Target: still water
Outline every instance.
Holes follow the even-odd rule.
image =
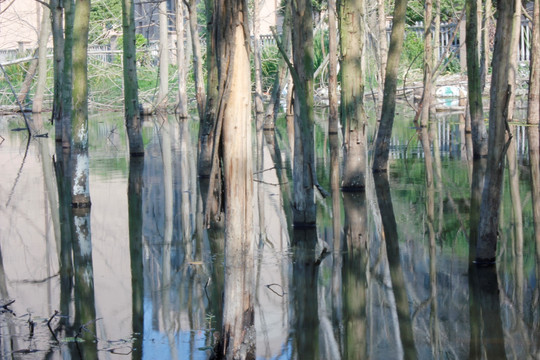
[[[421,144],[409,120],[398,119],[392,146],[389,181],[370,178],[365,194],[345,193],[331,189],[330,178],[335,167],[322,121],[317,123],[316,148],[319,181],[333,196],[324,198],[317,193],[318,219],[316,231],[300,233],[290,229],[290,154],[285,128],[267,136],[256,171],[254,200],[257,253],[254,269],[256,286],[255,299],[256,350],[258,359],[393,359],[538,358],[540,354],[539,259],[536,254],[525,127],[515,127],[519,196],[510,196],[508,175],[504,187],[497,268],[469,271],[469,217],[472,164],[468,156],[466,134],[458,116],[439,116],[430,129],[434,165],[427,170],[435,181],[426,185],[426,167]],[[196,171],[197,121],[150,118],[144,121],[145,157],[129,160],[121,114],[97,114],[90,116],[89,186],[91,210],[67,208],[64,198],[68,161],[54,142],[53,127],[38,116],[32,119],[38,133],[50,136],[29,138],[25,131],[12,131],[24,125],[21,117],[0,117],[0,353],[2,358],[49,359],[206,359],[219,334],[223,283],[223,226],[218,223],[208,227],[203,223],[201,195]],[[318,259],[308,267],[293,251],[294,237],[308,237],[315,245],[309,257]],[[521,220],[513,215],[521,208]]]

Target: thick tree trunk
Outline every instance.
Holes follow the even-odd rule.
[[[167,2],[162,0],[159,4],[159,83],[156,107],[157,111],[166,111],[168,102],[168,78],[169,56],[168,26]]]
[[[397,74],[404,38],[405,20],[405,16],[407,5],[407,0],[396,0],[394,10],[393,24],[390,42],[384,89],[383,103],[380,122],[375,145],[373,168],[373,172],[386,172],[388,167],[389,148],[395,114],[397,79]]]
[[[42,12],[43,10],[38,47],[38,77],[33,101],[32,112],[35,113],[41,113],[43,108],[43,102],[47,76],[47,44],[49,37],[51,28],[50,21],[50,12],[48,6],[42,6]]]
[[[364,0],[345,0],[340,2],[339,15],[341,54],[341,121],[344,126],[344,149],[342,190],[347,191],[361,191],[365,190],[367,162],[367,146],[366,142],[367,122],[364,106],[364,76],[362,66],[362,57],[364,56],[365,28],[364,18],[365,14],[365,5]]]
[[[292,33],[292,46],[294,69],[293,77],[294,81],[294,147],[293,184],[294,189],[293,214],[293,224],[298,227],[315,226],[316,216],[316,208],[314,198],[315,165],[314,148],[314,122],[313,103],[314,99],[313,80],[313,31],[311,2],[307,0],[292,1],[292,15],[293,20]]]
[[[184,5],[183,1],[177,1],[176,6],[176,59],[178,75],[178,100],[176,108],[176,113],[181,118],[188,118],[188,106],[186,84],[186,63],[185,48]]]
[[[198,167],[198,173],[200,178],[209,178],[213,164],[213,151],[216,140],[216,129],[215,129],[217,113],[218,81],[218,76],[216,54],[216,42],[213,33],[213,20],[209,20],[207,24],[207,50],[206,54],[207,62],[207,95],[204,107],[204,114],[201,118],[199,130]],[[207,19],[212,19],[214,6],[212,0],[205,0]],[[207,191],[208,195],[212,192]]]
[[[124,110],[125,121],[129,144],[129,150],[131,155],[144,156],[144,147],[142,137],[142,129],[138,97],[138,81],[136,63],[136,43],[134,13],[134,5],[133,0],[122,0],[122,7],[123,43],[123,64],[124,86]]]
[[[487,133],[483,116],[482,93],[482,84],[480,72],[478,37],[478,30],[479,26],[478,22],[477,5],[478,0],[467,0],[466,5],[466,29],[467,33],[466,37],[467,59],[468,91],[469,112],[471,121],[471,127],[473,143],[473,158],[485,157],[487,154]]]
[[[216,123],[222,125],[222,157],[224,181],[225,237],[225,266],[222,333],[219,346],[216,351],[216,356],[230,359],[255,359],[254,292],[254,247],[252,213],[253,185],[251,127],[251,94],[250,67],[248,48],[249,33],[247,16],[248,10],[247,3],[242,0],[229,1],[215,0],[214,35],[216,40],[219,77],[218,117]]]
[[[503,2],[497,2],[498,17],[492,66],[493,70],[490,94],[489,132],[488,147],[488,160],[480,214],[479,234],[476,252],[476,263],[489,264],[494,263],[496,254],[499,223],[499,215],[504,169],[504,158],[507,146],[505,141],[508,122],[508,113],[510,106],[511,95],[514,89],[509,86],[510,59],[515,52],[512,48],[513,17],[516,10],[514,1]]]
[[[90,0],[77,0],[75,8],[73,32],[73,93],[73,108],[72,127],[73,145],[75,149],[84,151],[88,150],[88,87],[87,64],[88,32],[89,28]]]

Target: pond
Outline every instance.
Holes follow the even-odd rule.
[[[531,358],[540,356],[539,257],[535,243],[526,127],[515,126],[519,197],[511,196],[510,181],[506,175],[501,208],[501,224],[496,268],[469,269],[469,217],[472,170],[463,123],[458,115],[439,115],[431,125],[433,166],[428,169],[435,182],[426,185],[425,157],[408,112],[396,119],[388,181],[369,177],[366,193],[345,193],[331,187],[331,174],[336,164],[328,149],[331,140],[324,135],[324,120],[316,121],[316,152],[319,181],[333,196],[324,198],[317,192],[317,229],[297,230],[290,229],[291,161],[285,124],[281,121],[275,134],[268,133],[255,178],[254,216],[257,251],[254,269],[256,287],[254,296],[257,359],[270,359]],[[207,359],[219,333],[222,309],[224,232],[222,223],[205,224],[196,168],[198,121],[150,118],[144,120],[145,157],[128,158],[122,113],[99,113],[90,116],[89,185],[91,208],[71,209],[64,196],[69,177],[67,156],[55,145],[52,125],[36,114],[32,121],[38,133],[50,136],[29,138],[26,131],[13,131],[25,125],[20,116],[0,116],[0,340],[1,358]],[[299,237],[311,238],[313,245],[310,256],[318,260],[307,267],[293,245]],[[520,220],[515,215],[516,206],[523,212]]]

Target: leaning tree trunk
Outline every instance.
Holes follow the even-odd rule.
[[[487,156],[487,133],[483,117],[482,94],[482,82],[480,74],[478,35],[478,30],[479,26],[478,22],[477,5],[478,0],[467,0],[466,5],[466,38],[467,60],[468,90],[469,113],[471,120],[471,128],[473,143],[473,156],[475,159]]]
[[[164,0],[159,3],[159,85],[156,105],[156,109],[160,111],[166,111],[168,99],[168,70],[169,62],[168,29],[167,2]]]
[[[188,118],[188,108],[186,84],[186,72],[185,45],[184,9],[184,5],[183,1],[177,1],[176,8],[176,60],[178,71],[178,100],[176,110],[177,115],[181,118]]]
[[[341,0],[339,8],[339,17],[341,53],[341,121],[344,126],[344,149],[342,190],[347,191],[361,191],[365,190],[367,156],[366,151],[366,142],[367,122],[364,107],[364,76],[362,66],[362,60],[364,49],[365,25],[364,21],[365,11],[365,5],[364,0]]]
[[[292,47],[294,67],[294,147],[293,184],[294,190],[293,213],[293,224],[299,227],[314,226],[316,219],[316,208],[314,198],[314,175],[315,171],[314,142],[314,121],[313,104],[314,100],[313,81],[313,29],[311,0],[300,0],[291,2],[293,23],[292,30]]]
[[[254,247],[252,215],[253,181],[251,139],[251,96],[250,67],[248,44],[249,34],[247,14],[248,10],[247,3],[242,0],[215,0],[214,35],[216,40],[217,50],[216,56],[219,72],[219,87],[217,124],[221,125],[222,158],[224,181],[225,233],[225,269],[223,303],[223,321],[221,337],[216,352],[217,358],[236,359],[255,359],[254,292]]]
[[[138,81],[136,63],[136,43],[134,13],[134,0],[122,0],[123,47],[124,102],[125,120],[129,144],[129,150],[131,155],[141,156],[144,155],[144,147],[142,137],[142,128],[139,108],[138,93]]]
[[[38,55],[38,76],[32,110],[33,113],[41,113],[43,108],[43,101],[47,75],[47,44],[50,33],[50,12],[48,6],[42,6],[43,11],[40,29]]]
[[[488,145],[488,159],[480,215],[479,232],[476,253],[476,263],[491,264],[495,262],[499,222],[499,212],[502,190],[504,170],[504,158],[507,145],[505,139],[508,122],[508,113],[511,94],[514,90],[509,85],[510,59],[515,53],[511,46],[513,26],[513,17],[516,10],[514,1],[497,1],[498,17],[492,66],[493,70],[490,94],[489,132]]]
[[[405,25],[405,16],[407,5],[407,0],[396,0],[394,10],[393,24],[388,55],[384,88],[383,102],[380,122],[375,145],[373,168],[373,172],[386,172],[388,166],[389,146],[395,114],[396,99],[397,77],[399,62],[403,45]]]

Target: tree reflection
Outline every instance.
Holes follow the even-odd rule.
[[[399,239],[397,231],[397,227],[390,193],[390,189],[386,172],[379,174],[374,174],[374,178],[377,197],[382,220],[384,238],[388,260],[393,293],[395,298],[399,323],[399,330],[405,359],[415,359],[418,357],[414,341],[413,331],[407,294],[405,287],[405,282],[401,265],[400,260]]]
[[[129,163],[128,192],[129,238],[131,273],[132,311],[133,352],[132,353],[132,360],[142,359],[143,351],[144,321],[144,280],[143,276],[144,272],[143,257],[143,239],[142,232],[143,226],[142,197],[144,157],[136,156],[131,156]]]

